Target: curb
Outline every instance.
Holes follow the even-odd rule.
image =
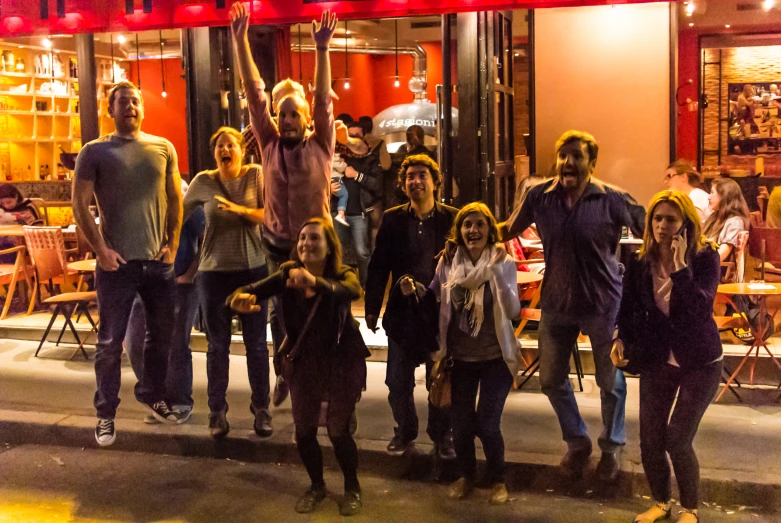
[[[292,436],[292,425],[278,429],[270,439],[262,440],[249,430],[234,429],[221,442],[210,438],[207,426],[194,424],[172,425],[148,425],[137,419],[117,418],[118,441],[104,451],[125,451],[231,460],[258,463],[299,463],[299,458]],[[626,498],[648,496],[649,492],[641,464],[623,459],[619,478],[615,485],[604,487],[595,480],[593,471],[598,456],[592,456],[592,464],[581,481],[566,483],[558,472],[559,456],[508,451],[506,455],[506,480],[510,491],[525,490],[542,491],[582,497]],[[97,448],[94,438],[95,417],[8,410],[0,410],[0,442],[13,445],[31,444]],[[725,506],[740,505],[775,514],[781,506],[781,475],[761,475],[732,471],[702,469],[701,474],[701,499],[713,504]],[[390,456],[385,451],[385,441],[355,438],[359,449],[361,471],[401,479],[424,481],[451,482],[458,476],[455,463],[438,461],[431,454],[432,446],[418,443],[415,449],[400,457]],[[339,470],[333,453],[327,450],[324,454],[324,465]],[[322,429],[318,439],[325,448],[332,447]]]

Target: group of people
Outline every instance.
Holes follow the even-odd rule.
[[[447,491],[454,500],[468,496],[477,482],[475,436],[483,442],[491,504],[507,502],[501,415],[520,364],[520,348],[513,325],[520,313],[515,260],[501,244],[534,226],[542,239],[545,261],[539,331],[541,384],[557,415],[568,450],[560,465],[566,477],[579,478],[589,461],[593,446],[568,379],[570,357],[580,332],[590,336],[603,409],[598,478],[612,483],[619,473],[619,453],[625,442],[626,370],[640,374],[642,460],[657,504],[635,520],[645,523],[669,516],[671,499],[669,453],[681,492],[682,522],[697,521],[698,467],[692,444],[700,420],[719,384],[722,348],[712,313],[721,260],[734,252],[733,229],[746,226],[745,201],[736,205],[730,180],[716,180],[706,207],[694,186],[697,172],[681,163],[672,164],[665,178],[670,188],[653,197],[648,213],[628,194],[594,178],[599,146],[590,134],[571,130],[556,143],[555,176],[529,189],[507,221],[499,224],[486,205],[476,201],[456,210],[436,200],[442,173],[429,154],[408,155],[398,171],[398,183],[409,201],[382,213],[371,256],[358,255],[358,273],[343,264],[339,225],[352,232],[361,227],[331,199],[347,186],[348,202],[357,194],[362,219],[368,212],[361,190],[371,191],[372,174],[353,166],[345,180],[333,181],[335,150],[355,145],[359,150],[343,156],[360,159],[373,149],[362,126],[348,123],[346,137],[333,118],[328,50],[337,20],[327,11],[311,30],[316,47],[314,99],[311,107],[299,85],[287,80],[268,97],[246,40],[249,18],[245,5],[236,2],[231,9],[231,31],[262,166],[244,163],[245,137],[227,126],[216,130],[209,144],[217,167],[197,174],[185,192],[177,166],[176,152],[168,140],[141,132],[144,110],[141,92],[126,81],[112,87],[108,101],[116,132],[84,145],[77,160],[73,193],[74,215],[97,257],[96,285],[100,314],[96,360],[96,442],[103,447],[114,443],[123,341],[138,379],[134,395],[149,411],[149,422],[184,423],[192,413],[192,367],[188,338],[199,302],[208,341],[207,361],[209,430],[216,439],[229,433],[227,394],[232,317],[239,314],[246,350],[255,433],[264,438],[272,435],[270,371],[265,329],[268,315],[274,343],[275,405],[291,398],[297,448],[312,482],[294,508],[301,513],[312,512],[327,495],[317,431],[324,401],[328,434],[345,479],[341,515],[356,515],[362,507],[357,448],[349,427],[366,380],[367,349],[349,305],[365,291],[366,324],[376,332],[389,280],[391,287],[381,324],[388,335],[387,386],[396,429],[387,451],[400,456],[419,436],[414,394],[416,367],[425,363],[427,380],[449,377],[452,401],[429,403],[427,429],[439,459],[457,460],[460,477]],[[624,273],[615,255],[624,226],[643,239],[643,247]],[[94,195],[100,211],[99,227],[88,210]],[[350,192],[347,181],[355,181],[358,193]]]

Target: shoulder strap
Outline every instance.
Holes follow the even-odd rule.
[[[307,333],[312,320],[318,308],[322,298],[322,294],[318,294],[311,310],[302,329],[301,329],[294,345],[289,352],[287,356],[288,360],[293,360],[296,356],[301,344],[303,339]]]

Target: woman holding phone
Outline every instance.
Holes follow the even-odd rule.
[[[668,455],[675,473],[680,492],[681,515],[678,521],[684,523],[698,523],[699,466],[692,444],[702,417],[718,389],[722,370],[722,348],[718,330],[713,318],[713,307],[720,276],[720,260],[717,246],[702,234],[699,218],[691,198],[679,191],[669,190],[657,194],[649,205],[642,249],[627,267],[618,321],[618,336],[614,342],[611,359],[618,368],[640,375],[640,431],[642,463],[656,504],[636,517],[635,523],[649,523],[669,517],[671,509],[671,474]]]

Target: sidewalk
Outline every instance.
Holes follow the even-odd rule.
[[[92,448],[95,422],[92,400],[95,388],[93,364],[78,357],[68,361],[74,347],[46,348],[38,359],[33,357],[36,342],[2,339],[0,343],[0,442],[57,444]],[[704,500],[724,505],[737,504],[777,511],[781,504],[781,407],[773,401],[778,392],[762,390],[744,393],[745,404],[737,404],[728,394],[724,403],[711,405],[702,423],[695,444],[702,470]],[[232,355],[229,394],[231,434],[223,443],[213,442],[207,432],[205,353],[193,353],[195,409],[191,423],[180,426],[143,424],[144,409],[133,398],[134,377],[126,360],[123,368],[122,401],[117,416],[118,439],[113,449],[234,458],[250,461],[294,461],[298,459],[292,441],[292,420],[289,400],[273,411],[275,435],[263,443],[251,432],[252,424],[245,358]],[[510,477],[515,484],[539,490],[559,487],[555,469],[565,449],[555,415],[546,397],[530,388],[522,392],[512,391],[504,411],[503,426]],[[425,433],[426,392],[423,386],[423,367],[419,368],[416,401],[422,424],[415,455],[408,459],[388,457],[383,449],[393,434],[393,423],[384,383],[385,363],[369,362],[367,389],[358,405],[359,428],[356,436],[361,453],[361,467],[404,476],[419,468],[428,471],[431,465],[424,454],[432,447]],[[647,495],[647,488],[640,465],[638,426],[638,381],[630,378],[626,417],[628,442],[622,457],[623,478],[617,491],[624,495]],[[601,426],[599,392],[591,378],[584,380],[585,392],[576,395],[582,414],[595,440]],[[584,489],[594,488],[587,481]]]

